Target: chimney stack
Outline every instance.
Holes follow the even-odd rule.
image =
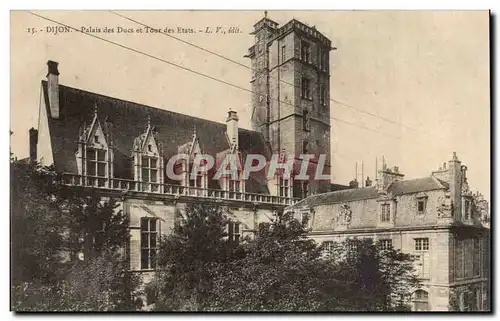
[[[349,182],[349,188],[354,189],[359,187],[359,183],[358,183],[357,179],[355,179]]]
[[[228,112],[228,116],[226,121],[227,127],[227,132],[228,138],[230,142],[231,148],[236,148],[234,149],[238,150],[238,120],[237,112],[230,109]]]
[[[454,216],[457,220],[461,218],[461,207],[462,177],[462,173],[461,162],[456,155],[456,152],[453,152],[453,157],[448,163],[449,184],[450,192],[450,196],[453,206]]]
[[[29,157],[31,162],[36,162],[37,160],[37,152],[38,134],[38,130],[37,130],[32,127],[32,128],[29,129]]]
[[[48,67],[47,81],[48,85],[48,97],[50,109],[50,116],[54,119],[59,119],[59,78],[58,63],[54,61],[49,60],[47,63]]]

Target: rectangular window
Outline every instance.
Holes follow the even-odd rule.
[[[320,104],[323,106],[327,105],[326,104],[326,90],[323,84],[321,84],[320,87]]]
[[[290,192],[289,194],[290,188],[290,183],[289,179],[284,177],[280,175],[278,178],[279,192],[279,196],[282,197],[290,197]]]
[[[141,219],[141,269],[152,269],[156,268],[157,251],[158,225],[157,218],[143,217]]]
[[[310,129],[310,120],[309,111],[305,110],[303,112],[303,127],[304,131],[309,131]]]
[[[429,249],[429,239],[427,238],[418,238],[414,239],[415,250],[418,251],[428,251]]]
[[[145,156],[143,156],[142,159],[142,181],[145,182],[157,182],[158,180],[158,176],[157,178],[158,172],[158,162],[157,158]]]
[[[240,239],[241,232],[240,227],[240,223],[238,222],[229,222],[228,225],[228,238],[230,242],[234,242],[238,243]]]
[[[472,262],[473,268],[473,276],[480,276],[481,266],[481,253],[480,238],[476,237],[475,237],[473,241],[474,242],[473,247],[473,258]]]
[[[382,204],[381,207],[380,222],[383,223],[389,223],[391,219],[390,208],[390,204]]]
[[[325,255],[332,254],[333,254],[334,250],[334,242],[332,241],[324,241],[322,244],[322,250]]]
[[[464,203],[464,218],[465,220],[469,220],[471,218],[470,213],[470,200],[465,200]]]
[[[282,57],[282,61],[281,61],[282,63],[286,61],[286,45],[283,45],[281,49]]]
[[[301,59],[306,62],[310,62],[310,46],[308,42],[306,41],[302,41],[301,44]]]
[[[86,163],[87,175],[92,176],[106,177],[106,150],[92,149],[87,149],[86,158],[87,156]]]
[[[311,80],[304,77],[302,77],[301,82],[301,97],[303,98],[310,99],[312,98],[311,93]]]
[[[457,279],[461,279],[465,277],[465,267],[464,248],[465,242],[462,240],[457,239],[456,241],[455,248],[455,262],[454,266],[455,270],[455,278]]]
[[[309,182],[305,181],[303,183],[302,181],[301,188],[301,193],[303,198],[304,198],[308,197],[310,191],[309,190]]]
[[[228,190],[231,192],[239,192],[240,190],[240,181],[236,180],[233,180],[229,179],[228,184]]]
[[[425,198],[421,198],[417,200],[417,210],[418,214],[424,214],[426,209],[426,200]]]
[[[379,241],[379,249],[383,251],[389,250],[392,249],[392,239],[382,239],[380,240]]]
[[[302,153],[304,154],[308,154],[309,150],[309,142],[306,140],[304,140],[302,146]]]

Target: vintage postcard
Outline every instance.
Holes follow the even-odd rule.
[[[490,11],[35,11],[11,11],[11,143],[10,147],[11,187],[11,311],[37,311],[286,312],[491,311],[490,164]]]

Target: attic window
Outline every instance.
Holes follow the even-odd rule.
[[[417,201],[417,208],[418,214],[424,214],[426,205],[425,199],[420,199],[418,200]]]
[[[148,144],[148,152],[152,152],[152,145],[150,144]]]
[[[94,136],[94,141],[95,143],[99,143],[99,136],[97,135]]]

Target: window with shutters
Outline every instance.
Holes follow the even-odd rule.
[[[142,217],[141,220],[141,269],[152,269],[156,268],[158,235],[158,219],[149,217]]]
[[[429,238],[415,238],[414,241],[414,252],[412,256],[414,260],[414,262],[419,278],[424,279],[428,279],[430,275],[430,266],[429,243]]]
[[[429,309],[429,301],[428,292],[420,289],[415,291],[413,295],[413,299],[414,311],[428,311]]]

